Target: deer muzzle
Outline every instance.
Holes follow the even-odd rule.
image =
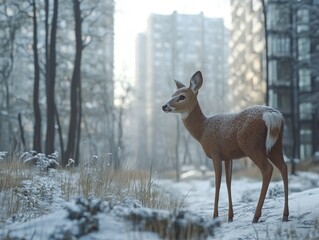
[[[171,112],[173,109],[167,104],[166,104],[162,106],[162,110],[167,113],[167,112]]]

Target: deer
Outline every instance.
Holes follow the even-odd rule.
[[[244,157],[249,157],[259,169],[262,176],[262,186],[254,216],[252,222],[257,223],[261,217],[262,209],[273,171],[273,165],[277,167],[281,173],[284,187],[284,208],[282,221],[287,222],[289,214],[288,203],[288,179],[287,166],[284,160],[282,148],[282,143],[284,124],[284,119],[282,113],[272,107],[259,105],[249,107],[237,113],[226,113],[214,115],[211,117],[206,117],[203,113],[197,99],[198,92],[203,83],[202,73],[198,71],[191,77],[189,87],[174,79],[177,89],[172,97],[161,109],[166,113],[180,113],[183,124],[190,134],[194,138],[200,143],[207,157],[212,160],[215,174],[215,197],[213,218],[218,218],[218,206],[222,172],[222,161],[225,166],[226,182],[228,197],[228,221],[232,223],[234,215],[231,192],[232,170],[232,161]]]

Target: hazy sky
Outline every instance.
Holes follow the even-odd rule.
[[[137,34],[145,30],[148,17],[151,13],[170,14],[175,10],[181,13],[198,14],[202,11],[206,17],[221,17],[225,19],[226,26],[229,26],[230,22],[230,13],[229,0],[149,0],[115,0],[115,78],[125,75],[128,81],[134,80],[135,62],[135,39]]]

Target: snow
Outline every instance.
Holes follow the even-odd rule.
[[[262,182],[246,178],[233,180],[232,189],[234,212],[234,222],[227,222],[228,198],[224,180],[221,187],[219,206],[219,219],[220,226],[216,228],[212,219],[214,196],[214,182],[208,179],[196,180],[185,180],[179,183],[164,179],[158,180],[158,184],[163,190],[179,196],[184,196],[183,202],[186,207],[182,210],[183,222],[189,220],[194,222],[212,224],[215,235],[207,239],[301,239],[307,238],[312,239],[319,239],[319,175],[314,173],[299,172],[297,176],[289,176],[289,207],[290,211],[289,222],[281,222],[284,202],[282,182],[271,182],[259,223],[251,224]],[[101,202],[96,199],[87,200],[75,199],[70,202],[63,200],[56,175],[54,171],[47,174],[36,176],[30,181],[25,181],[20,191],[24,201],[29,203],[21,213],[0,226],[0,239],[9,236],[16,239],[63,239],[68,233],[69,239],[81,239],[85,240],[92,239],[120,240],[129,239],[162,239],[155,233],[144,230],[145,219],[155,216],[159,219],[169,216],[178,217],[167,210],[156,210],[143,207],[137,200],[128,197],[124,202],[114,205],[105,201]],[[138,222],[131,221],[132,216],[137,216]],[[83,230],[89,224],[90,228]]]
[[[290,211],[289,222],[281,222],[284,204],[283,193],[283,187],[281,182],[271,182],[267,196],[264,204],[261,218],[257,224],[253,224],[252,221],[257,203],[261,187],[261,182],[247,179],[234,180],[232,184],[232,192],[234,212],[234,221],[229,223],[227,219],[228,209],[228,197],[225,184],[222,184],[221,188],[219,204],[219,218],[222,224],[217,230],[216,236],[213,239],[302,239],[309,235],[311,240],[311,234],[316,234],[314,238],[319,239],[319,175],[310,173],[299,173],[299,176],[290,176],[290,190],[289,201],[289,207]],[[162,182],[163,186],[167,186],[171,184],[170,190],[187,196],[185,199],[186,205],[200,214],[212,217],[213,213],[214,191],[213,183],[208,181],[196,180],[177,183],[173,183],[166,180]],[[317,223],[317,232],[313,232]]]

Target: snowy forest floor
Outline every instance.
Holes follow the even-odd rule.
[[[130,184],[117,183],[118,179],[114,178],[110,181],[104,179],[109,185],[102,185],[110,192],[99,196],[93,193],[94,185],[86,183],[82,186],[84,181],[90,182],[94,175],[84,175],[76,172],[60,170],[54,170],[47,172],[31,169],[31,177],[26,177],[24,173],[22,182],[11,189],[0,187],[0,239],[14,239],[18,240],[27,239],[111,239],[198,239],[319,239],[319,175],[315,173],[300,172],[295,176],[289,176],[289,203],[290,211],[289,222],[282,222],[283,202],[283,191],[282,182],[271,182],[263,208],[262,216],[259,223],[251,224],[260,191],[261,182],[246,178],[234,179],[232,185],[234,212],[234,221],[229,223],[227,219],[228,202],[226,187],[223,180],[221,189],[219,209],[220,218],[216,221],[212,219],[214,192],[214,183],[210,180],[184,180],[178,183],[168,179],[153,179],[146,185],[139,179],[133,181],[129,178]],[[151,194],[153,204],[147,203],[135,194]],[[0,180],[4,182],[4,176],[10,177],[2,167]],[[118,193],[110,190],[112,184],[119,189]],[[8,214],[8,208],[18,208],[12,214]],[[82,187],[87,185],[92,188],[92,192]],[[132,195],[132,188],[139,189]],[[13,201],[19,206],[12,206]],[[9,217],[3,218],[5,212]],[[92,174],[99,174],[93,170]],[[86,169],[89,173],[92,168]],[[99,176],[93,181],[98,181]],[[119,194],[123,195],[120,199]]]
[[[251,223],[253,218],[259,195],[262,182],[245,178],[232,181],[232,193],[234,212],[234,218],[233,222],[228,222],[227,218],[228,208],[228,199],[225,181],[222,183],[219,203],[220,227],[216,229],[215,235],[212,239],[310,239],[319,239],[319,175],[314,173],[299,172],[297,176],[289,176],[289,205],[290,211],[289,222],[281,222],[284,203],[282,182],[271,182],[265,202],[263,207],[262,216],[257,224]],[[194,180],[171,184],[169,180],[162,181],[163,186],[172,185],[169,187],[172,192],[187,192],[187,196],[185,200],[186,205],[191,209],[204,216],[212,216],[213,212],[214,190],[213,183],[209,181]]]

